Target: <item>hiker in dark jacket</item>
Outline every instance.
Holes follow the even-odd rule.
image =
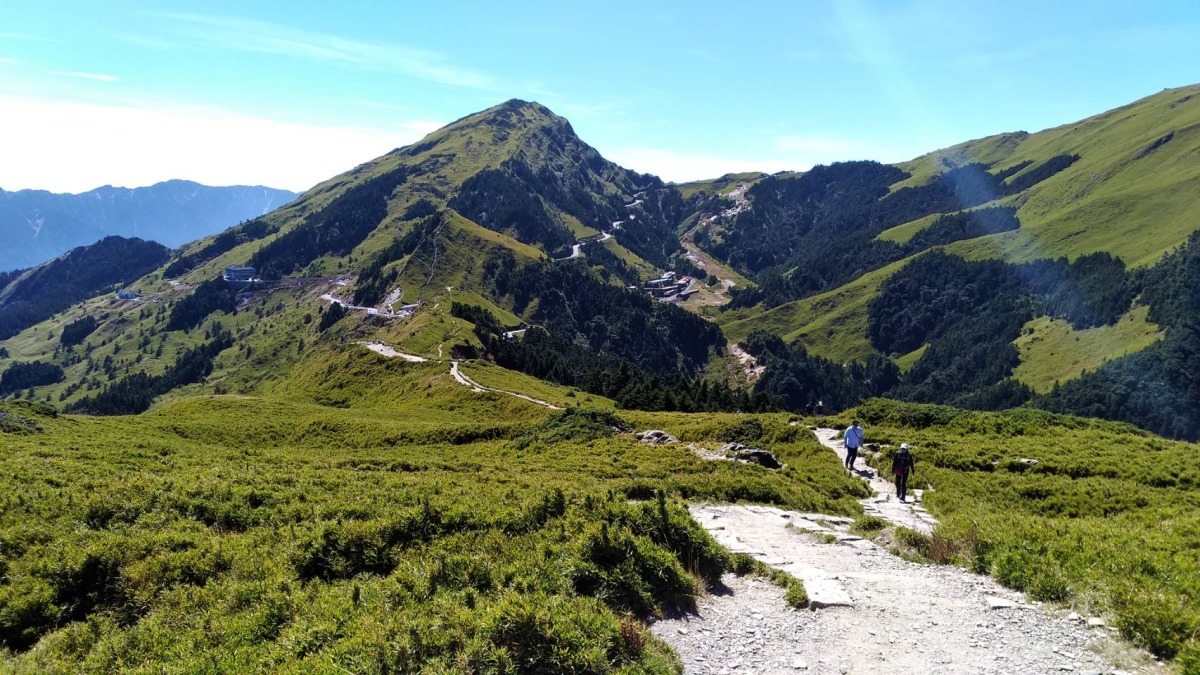
[[[914,473],[914,461],[910,447],[907,443],[902,443],[899,449],[893,457],[891,470],[895,478],[896,488],[899,499],[902,503],[906,501],[907,484],[908,478]]]

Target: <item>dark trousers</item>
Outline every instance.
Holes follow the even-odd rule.
[[[908,472],[900,472],[895,475],[896,487],[899,498],[903,499],[906,497],[908,474]]]
[[[854,463],[857,457],[858,449],[857,447],[847,447],[846,467],[849,469],[853,469]]]

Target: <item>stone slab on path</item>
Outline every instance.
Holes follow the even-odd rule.
[[[842,585],[826,571],[781,554],[786,547],[776,540],[773,531],[784,532],[788,539],[808,533],[838,538],[852,536],[823,526],[796,513],[789,513],[776,508],[747,505],[734,507],[712,506],[693,509],[693,516],[707,528],[717,541],[733,553],[746,553],[765,564],[784,570],[803,581],[813,607],[851,606],[854,602]]]

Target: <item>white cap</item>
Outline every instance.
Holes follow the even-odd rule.
[[[902,449],[910,449],[910,448],[909,444],[905,443],[902,443],[900,447]]]

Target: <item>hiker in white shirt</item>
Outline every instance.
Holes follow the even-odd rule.
[[[864,432],[856,418],[844,432],[843,437],[846,450],[846,460],[845,465],[847,469],[853,471],[855,462],[859,449],[863,446]]]

